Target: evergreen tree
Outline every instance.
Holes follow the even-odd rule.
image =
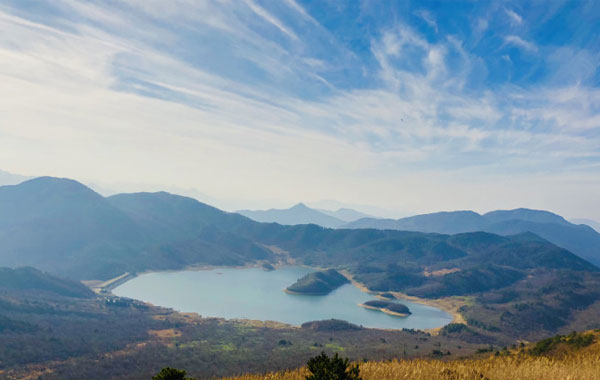
[[[308,361],[307,366],[311,374],[305,378],[308,380],[362,380],[359,375],[359,368],[357,364],[350,367],[348,359],[340,359],[337,353],[330,359],[323,351],[320,355],[312,358]]]
[[[153,377],[152,376],[152,380],[192,380],[190,379],[186,379],[186,371],[184,370],[179,370],[174,368],[168,367],[164,367],[158,374]]]

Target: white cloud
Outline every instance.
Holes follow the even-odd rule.
[[[282,32],[290,37],[295,40],[299,40],[298,36],[287,27],[283,25],[281,21],[274,16],[263,8],[258,5],[251,0],[245,0],[245,2],[250,8],[254,12],[268,22],[274,26]]]
[[[426,10],[420,10],[416,12],[416,16],[417,15],[423,19],[431,28],[435,30],[436,34],[438,31],[438,26],[436,21],[432,14]]]
[[[509,35],[504,37],[505,44],[508,44],[516,46],[526,51],[533,52],[537,52],[538,50],[537,46],[533,43],[522,39],[521,37],[514,35]]]
[[[522,24],[523,20],[523,19],[519,14],[512,10],[511,9],[505,8],[505,12],[508,17],[510,18],[511,22],[518,25]]]
[[[111,19],[107,27],[85,23],[70,23],[63,30],[0,12],[0,79],[5,95],[0,103],[0,167],[22,173],[40,173],[113,182],[163,183],[172,187],[196,188],[217,198],[241,200],[276,203],[332,198],[360,204],[375,198],[381,207],[396,207],[400,198],[419,211],[447,208],[486,208],[495,201],[472,196],[481,191],[507,205],[519,198],[502,184],[509,178],[533,191],[560,180],[561,172],[589,170],[590,161],[565,166],[565,160],[598,160],[599,140],[582,135],[600,129],[600,93],[582,85],[526,90],[505,86],[492,93],[463,89],[474,60],[457,38],[451,36],[432,44],[404,24],[383,32],[380,39],[372,39],[371,50],[377,60],[380,82],[367,88],[334,89],[317,97],[298,96],[277,82],[271,83],[235,80],[196,65],[161,48],[159,41],[147,41],[154,24],[148,20],[147,35],[136,34],[136,26],[119,23],[119,13],[104,8],[71,7],[98,20]],[[247,15],[216,13],[209,26],[198,23],[195,30],[206,27],[228,36],[232,49],[250,60],[263,61],[270,74],[301,77],[306,88],[328,81],[317,73],[329,69],[330,62],[301,51],[295,56],[241,22]],[[160,2],[129,3],[143,8],[152,17],[172,17],[160,13]],[[195,20],[194,12],[217,6],[211,2],[192,2],[187,17]],[[450,54],[460,59],[458,72],[446,64]],[[187,2],[178,2],[169,12],[185,13]],[[164,37],[175,45],[180,40],[169,32]],[[527,173],[537,178],[529,183],[521,173]],[[412,58],[418,69],[404,64]],[[557,171],[548,175],[548,166]],[[260,17],[271,26],[273,21]],[[537,171],[545,171],[541,180]],[[591,189],[599,182],[591,180]]]

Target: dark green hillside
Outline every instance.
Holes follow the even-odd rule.
[[[577,225],[571,224],[565,221],[562,223],[543,223],[515,220],[496,222],[486,227],[485,230],[494,233],[502,235],[509,235],[523,232],[524,231],[532,232],[549,241],[576,254],[582,258],[595,264],[600,266],[600,234],[593,229],[585,225]]]
[[[289,286],[286,290],[290,292],[308,295],[325,295],[336,289],[340,286],[349,282],[346,278],[334,269],[329,269],[329,270],[310,273],[300,279],[295,283]]]
[[[585,225],[578,225],[570,223],[559,215],[546,211],[520,208],[513,210],[503,210],[493,211],[482,215],[469,211],[444,212],[414,216],[397,220],[366,218],[344,225],[343,228],[364,228],[387,229],[452,234],[483,231],[506,236],[530,232],[534,233],[556,245],[566,249],[595,264],[600,266],[600,233]]]
[[[166,237],[179,236],[194,236],[202,228],[210,226],[233,228],[234,226],[254,223],[247,218],[234,213],[227,213],[191,198],[176,195],[165,192],[143,193],[119,194],[106,198],[109,203],[125,214],[139,225],[155,234],[159,233]]]
[[[436,298],[449,296],[462,295],[477,293],[493,289],[498,289],[507,287],[519,280],[525,277],[525,273],[514,269],[493,265],[486,265],[459,271],[442,276],[434,277],[426,281],[422,286],[405,289],[406,293],[410,295],[427,298]]]
[[[471,305],[464,307],[461,311],[470,326],[478,328],[481,333],[507,334],[514,337],[527,336],[532,340],[551,335],[556,331],[568,332],[577,329],[585,329],[600,328],[599,312],[600,304],[600,277],[597,273],[562,270],[545,271],[535,270],[527,277],[504,289],[498,289],[477,295]]]
[[[27,333],[34,332],[37,328],[37,326],[27,323],[13,319],[0,315],[0,333]]]
[[[82,283],[74,281],[58,278],[33,268],[27,267],[14,269],[6,268],[0,268],[0,289],[4,289],[28,291],[43,291],[53,293],[64,296],[82,298],[94,297],[94,293]]]
[[[3,248],[0,265],[15,267],[20,266],[34,266],[64,276],[76,279],[107,279],[124,273],[155,269],[175,269],[198,263],[221,265],[241,265],[253,260],[268,259],[271,253],[251,240],[229,231],[237,224],[255,223],[244,217],[226,213],[191,199],[164,193],[142,193],[104,198],[78,182],[66,179],[44,177],[28,181],[16,186],[0,186],[0,244]]]
[[[103,197],[76,181],[46,177],[42,177],[24,182],[18,185],[0,187],[0,244],[2,251],[0,258],[0,265],[13,267],[20,266],[32,266],[74,278],[93,278],[97,274],[106,273],[106,277],[122,273],[125,266],[126,258],[135,252],[135,245],[130,243],[142,241],[148,238],[126,215],[108,203]],[[109,262],[117,263],[113,271],[110,267]]]

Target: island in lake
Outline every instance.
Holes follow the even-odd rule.
[[[371,300],[359,305],[359,306],[370,309],[378,310],[391,315],[405,317],[411,314],[410,310],[406,305],[399,303],[381,300]]]
[[[262,269],[266,271],[271,271],[275,270],[275,267],[271,264],[267,262],[266,262],[262,264]]]
[[[285,291],[292,294],[313,295],[326,295],[341,286],[349,282],[349,280],[334,269],[327,270],[310,273],[301,278],[295,283],[285,289]]]

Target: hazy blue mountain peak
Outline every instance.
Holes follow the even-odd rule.
[[[540,223],[570,224],[564,218],[559,215],[548,211],[523,208],[518,208],[511,210],[498,210],[486,213],[483,216],[491,222],[500,222],[510,220],[519,220]]]
[[[240,210],[236,212],[258,222],[278,223],[284,225],[313,224],[329,228],[336,228],[345,223],[344,220],[309,207],[303,203],[299,203],[287,209],[252,210]]]
[[[310,208],[304,204],[305,203],[299,202],[290,208],[290,209],[301,210],[306,210]]]
[[[12,173],[6,171],[0,170],[0,186],[11,185],[15,185],[32,178],[25,176],[21,175]]]
[[[581,218],[576,218],[569,221],[572,223],[580,225],[584,225],[588,226],[593,229],[597,232],[600,233],[600,223],[594,220]]]

